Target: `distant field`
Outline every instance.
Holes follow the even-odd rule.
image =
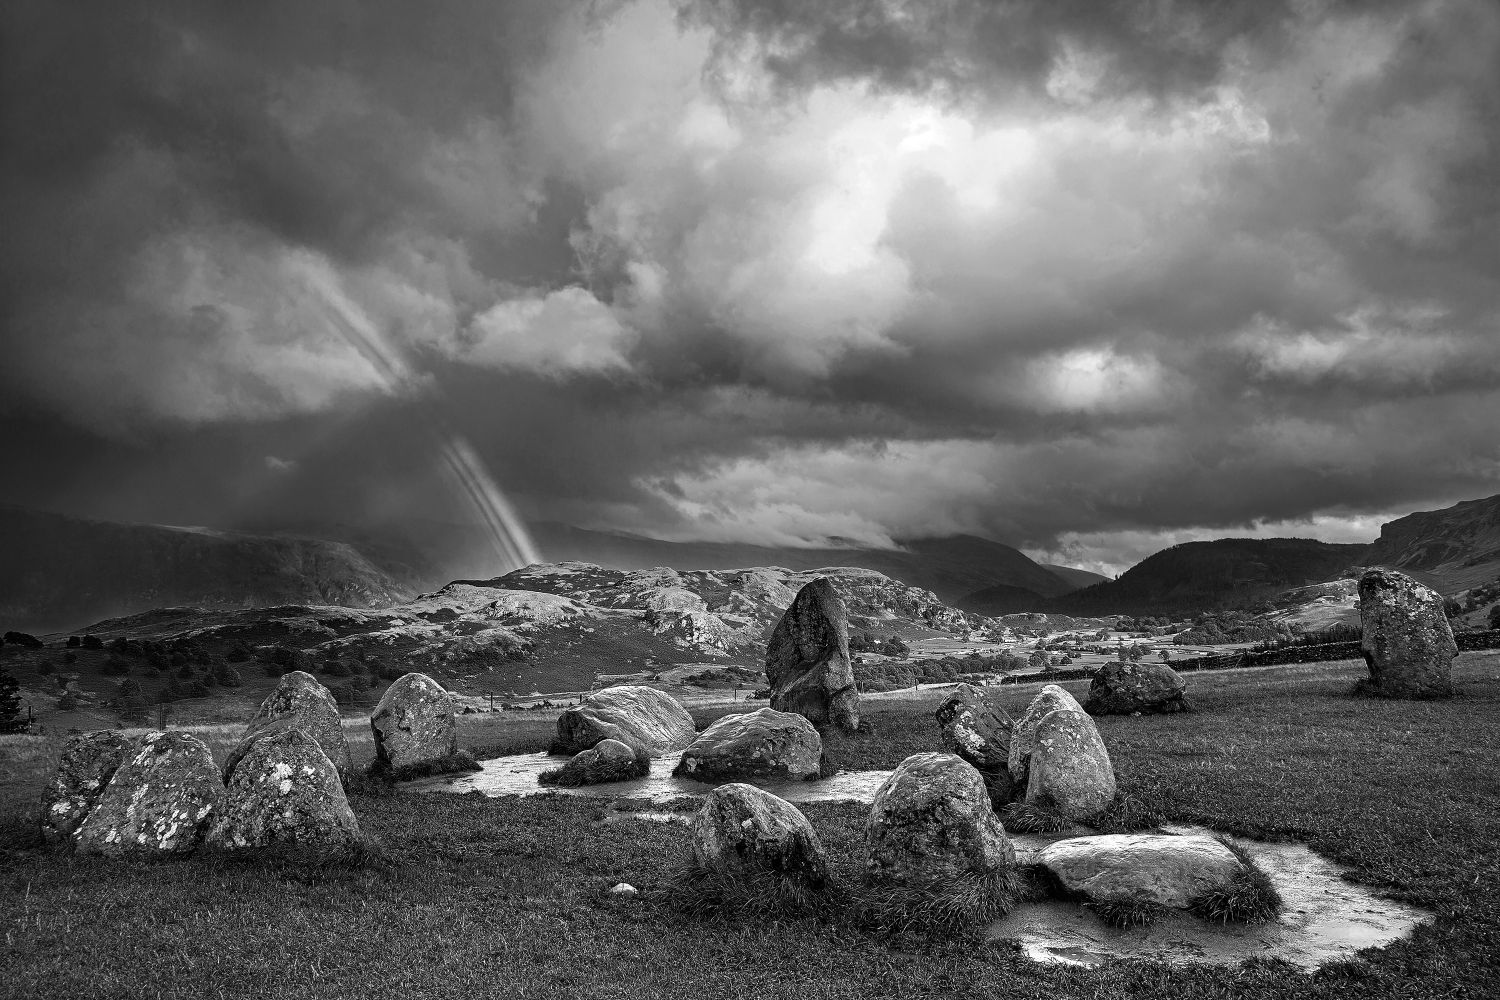
[[[762,923],[688,920],[665,890],[674,867],[688,852],[687,829],[632,820],[604,823],[600,800],[395,794],[351,799],[362,824],[384,844],[385,865],[354,871],[318,871],[194,860],[132,865],[56,857],[31,846],[31,801],[48,769],[46,742],[20,737],[0,741],[5,801],[0,996],[29,997],[611,997],[1033,997],[1306,998],[1491,996],[1500,976],[1500,653],[1462,654],[1454,671],[1461,695],[1441,702],[1388,702],[1347,697],[1364,664],[1351,661],[1189,677],[1193,715],[1100,718],[1123,788],[1171,817],[1250,837],[1303,839],[1381,892],[1436,912],[1436,922],[1388,949],[1308,975],[1268,961],[1237,968],[1116,963],[1096,970],[1036,966],[1004,945],[971,940],[889,942],[809,919]],[[906,697],[867,702],[868,733],[829,742],[829,752],[850,768],[890,768],[909,753],[939,748],[929,700]],[[464,740],[486,755],[538,749],[551,733],[548,718],[510,715],[465,718]],[[858,863],[865,807],[814,803],[805,810],[833,856]],[[645,891],[633,902],[610,898],[603,890],[622,879]],[[1000,697],[1019,712],[1036,687],[1018,684]],[[207,730],[220,754],[234,733]],[[700,727],[729,707],[695,711]],[[369,759],[369,743],[359,743],[355,759]]]

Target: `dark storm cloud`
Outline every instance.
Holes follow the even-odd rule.
[[[286,517],[443,503],[420,468],[431,430],[390,431],[434,407],[471,442],[529,514],[666,535],[790,541],[975,531],[1107,567],[1198,531],[1290,531],[1348,539],[1385,511],[1495,492],[1499,408],[1500,10],[1481,0],[1396,4],[1294,2],[546,3],[9,5],[5,11],[3,203],[11,237],[0,251],[9,428],[54,416],[82,429],[66,447],[116,474],[117,508],[139,518],[201,498],[201,521],[255,507]],[[50,464],[58,504],[86,505],[87,490]],[[217,460],[230,487],[203,486]]]

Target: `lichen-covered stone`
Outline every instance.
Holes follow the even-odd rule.
[[[982,771],[1008,767],[1009,748],[1014,722],[1002,707],[991,699],[991,691],[966,683],[955,685],[934,712],[945,748]]]
[[[226,781],[239,760],[258,736],[279,731],[289,726],[295,726],[314,738],[336,769],[341,781],[347,781],[352,769],[350,752],[336,701],[330,691],[313,676],[305,671],[297,670],[283,675],[272,693],[264,700],[251,720],[239,745],[232,750],[226,762],[224,772]]]
[[[616,739],[606,739],[568,760],[561,768],[539,774],[539,784],[574,787],[631,780],[646,776],[650,770],[650,758],[645,752]]]
[[[41,833],[47,843],[57,845],[68,843],[87,818],[113,775],[132,749],[133,741],[112,731],[98,731],[73,737],[66,744],[60,758],[57,775],[44,796],[40,821]]]
[[[1387,697],[1430,697],[1451,694],[1451,664],[1458,650],[1440,595],[1406,575],[1395,570],[1373,569],[1362,575],[1358,586],[1362,632],[1361,648],[1369,671],[1369,690]]]
[[[769,792],[743,782],[718,786],[707,795],[692,825],[693,861],[699,870],[723,874],[754,876],[765,873],[799,877],[817,886],[827,878],[827,863],[823,849],[811,825],[796,807]]]
[[[1045,685],[1033,699],[1013,728],[1008,754],[1008,766],[1013,780],[1017,785],[1024,786],[1028,779],[1030,762],[1035,743],[1037,728],[1043,718],[1050,712],[1061,709],[1068,709],[1081,712],[1082,708],[1072,695],[1058,685]]]
[[[654,757],[682,750],[696,737],[696,729],[687,710],[670,695],[650,687],[638,685],[620,685],[594,692],[584,698],[578,706],[567,709],[558,717],[553,751],[565,753],[578,753],[591,748],[603,740],[612,739],[642,747]]]
[[[377,767],[386,768],[396,777],[442,764],[457,757],[458,750],[454,700],[448,691],[427,675],[413,672],[402,676],[390,685],[380,700],[370,719],[375,741]]]
[[[296,847],[321,852],[350,850],[359,842],[360,828],[344,793],[337,770],[314,737],[297,726],[255,737],[229,774],[225,795],[215,812],[207,834],[208,846],[228,851],[278,847]]]
[[[762,708],[754,712],[722,717],[705,730],[684,752],[674,774],[709,781],[744,779],[804,780],[818,777],[823,749],[821,737],[809,721],[801,715]]]
[[[1113,662],[1107,664],[1093,676],[1084,707],[1090,715],[1169,713],[1185,711],[1190,708],[1185,698],[1187,683],[1175,670],[1163,663],[1127,663]]]
[[[983,781],[976,768],[953,754],[922,753],[906,758],[876,792],[867,822],[868,874],[872,882],[917,887],[988,875],[1012,868],[1015,860],[1014,849],[993,810]]]
[[[1035,730],[1035,744],[1030,761],[1025,799],[1026,803],[1047,807],[1068,819],[1081,820],[1096,816],[1115,799],[1116,781],[1111,760],[1093,721],[1085,712],[1062,708],[1044,716]]]
[[[800,714],[817,724],[830,723],[851,732],[859,727],[859,699],[848,648],[848,619],[845,607],[827,579],[819,577],[803,586],[776,626],[769,640],[766,657],[766,671],[771,690],[771,707],[779,711]]]
[[[219,770],[208,747],[194,736],[178,732],[151,732],[136,740],[73,839],[77,852],[112,857],[186,854],[198,848],[224,792]]]
[[[1065,889],[1097,903],[1145,904],[1186,909],[1215,891],[1225,891],[1242,874],[1243,864],[1226,846],[1214,838],[1201,835],[1120,834],[1067,838],[1044,847],[1035,856],[1036,862],[1055,875]]]

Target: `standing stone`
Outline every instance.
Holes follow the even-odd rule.
[[[192,852],[198,846],[224,791],[218,768],[208,747],[198,738],[179,732],[151,732],[136,740],[73,839],[78,853],[109,856],[160,856]]]
[[[594,692],[584,698],[578,706],[565,710],[557,720],[553,752],[575,754],[591,748],[607,738],[644,748],[652,756],[661,756],[683,749],[696,737],[696,728],[688,711],[672,696],[650,687],[637,685],[620,685]]]
[[[743,782],[718,786],[707,795],[692,825],[692,846],[694,865],[701,871],[741,876],[771,875],[796,877],[819,887],[828,875],[825,853],[811,825],[797,808],[775,795]]]
[[[771,634],[766,656],[766,670],[771,690],[771,708],[801,714],[815,724],[831,723],[849,732],[859,728],[859,699],[848,648],[848,618],[843,604],[826,578],[819,577],[803,586]]]
[[[1163,663],[1130,663],[1110,662],[1094,674],[1084,707],[1090,715],[1150,713],[1171,713],[1190,710],[1185,698],[1186,682],[1175,670]]]
[[[72,737],[64,747],[55,780],[44,796],[40,822],[42,836],[47,843],[57,845],[69,842],[94,807],[114,773],[130,754],[133,745],[131,740],[111,731],[98,731]]]
[[[1013,781],[1018,785],[1025,785],[1028,779],[1030,762],[1035,744],[1037,727],[1046,715],[1054,710],[1067,709],[1082,712],[1082,707],[1066,690],[1057,685],[1045,685],[1035,697],[1014,727],[1008,753],[1008,765]]]
[[[1014,723],[1004,708],[991,699],[991,691],[966,683],[956,685],[936,709],[935,715],[945,748],[982,771],[1008,767],[1009,749]]]
[[[263,702],[250,722],[240,743],[228,756],[224,770],[226,783],[234,767],[258,736],[291,727],[299,728],[314,738],[336,769],[341,781],[347,781],[352,769],[350,752],[336,701],[329,690],[312,675],[304,671],[296,670],[283,675],[274,690]]]
[[[397,779],[414,772],[429,773],[435,765],[459,770],[455,707],[451,695],[427,674],[407,673],[392,683],[381,698],[370,719],[376,746],[376,767],[386,769]]]
[[[991,805],[980,772],[955,755],[924,753],[906,758],[876,792],[867,823],[868,873],[873,883],[892,883],[914,889],[1009,871],[1014,866],[1015,852]]]
[[[1362,632],[1361,648],[1370,674],[1368,688],[1374,693],[1389,697],[1407,698],[1440,696],[1451,694],[1451,663],[1458,650],[1440,595],[1397,570],[1373,569],[1361,576],[1358,586]]]
[[[359,842],[359,826],[344,793],[338,772],[315,738],[304,730],[295,727],[255,737],[229,774],[225,795],[214,815],[206,837],[210,847],[231,851],[281,846],[323,851],[348,851]]]
[[[1037,726],[1025,798],[1026,803],[1050,808],[1068,819],[1081,820],[1097,815],[1115,799],[1116,779],[1110,758],[1093,721],[1085,712],[1068,709],[1061,709],[1047,714]]]
[[[726,716],[713,723],[684,752],[674,774],[709,781],[744,779],[802,780],[816,778],[820,772],[823,748],[820,734],[804,716],[762,708],[752,713]]]

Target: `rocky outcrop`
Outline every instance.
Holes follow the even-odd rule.
[[[76,852],[114,857],[131,856],[159,856],[188,853],[198,848],[224,792],[219,770],[208,747],[198,738],[179,732],[151,732],[136,740],[73,838]]]
[[[866,828],[868,854],[867,873],[872,883],[896,885],[914,889],[942,887],[1010,871],[1015,861],[1014,849],[990,805],[984,783],[976,769],[953,754],[922,753],[906,758],[876,792]]]
[[[647,775],[650,770],[650,756],[644,749],[631,746],[617,739],[604,739],[593,747],[576,755],[560,768],[543,772],[538,776],[539,784],[563,787],[574,787],[631,780]]]
[[[820,887],[829,874],[824,851],[813,829],[801,812],[780,798],[750,784],[732,783],[714,788],[706,797],[692,824],[692,859],[697,870],[722,875],[753,878],[768,876],[796,879]]]
[[[955,685],[936,709],[935,716],[945,748],[982,771],[1008,767],[1010,744],[1014,723],[989,690],[966,683]]]
[[[1186,682],[1175,670],[1163,663],[1130,663],[1110,662],[1094,674],[1084,706],[1090,715],[1168,713],[1187,711],[1190,707],[1185,698]]]
[[[1360,577],[1359,586],[1362,650],[1369,672],[1368,691],[1387,697],[1405,698],[1442,696],[1452,693],[1451,664],[1458,650],[1440,595],[1400,572],[1374,568]]]
[[[826,579],[816,578],[802,588],[773,631],[766,653],[766,670],[771,690],[771,707],[779,711],[798,713],[817,724],[830,723],[848,731],[858,729],[859,703],[848,647],[848,620],[844,606]]]
[[[298,727],[254,737],[228,775],[226,792],[213,817],[206,839],[208,846],[225,851],[286,848],[319,856],[352,850],[359,843],[360,827],[344,794],[339,774],[315,737]]]
[[[1025,797],[1028,804],[1047,808],[1068,819],[1081,820],[1096,816],[1116,798],[1116,782],[1112,763],[1094,722],[1085,712],[1062,708],[1044,716],[1035,730],[1035,746],[1030,759]]]
[[[346,781],[352,771],[352,762],[337,703],[330,691],[312,675],[304,671],[296,670],[283,675],[274,690],[262,703],[249,724],[239,745],[231,751],[226,761],[224,772],[226,782],[237,764],[258,736],[292,727],[300,729],[313,738],[336,769],[341,781]]]
[[[823,751],[821,736],[804,716],[763,708],[751,713],[726,716],[713,723],[684,752],[674,774],[706,781],[749,779],[805,780],[818,777]]]
[[[376,747],[376,767],[399,779],[420,774],[434,773],[434,769],[463,769],[466,765],[458,751],[454,700],[447,690],[425,674],[408,673],[391,684],[380,700],[370,719]]]
[[[72,737],[64,747],[54,782],[44,795],[40,823],[42,836],[47,843],[55,845],[70,843],[73,836],[88,817],[113,775],[131,752],[133,744],[130,739],[110,731],[99,731]]]
[[[654,757],[684,749],[696,737],[696,730],[691,717],[684,707],[668,694],[646,686],[621,685],[594,692],[583,699],[580,704],[563,712],[557,720],[553,752],[573,754],[589,749],[605,739],[614,739],[643,748]]]
[[[1028,779],[1031,758],[1035,744],[1037,727],[1048,713],[1061,709],[1067,709],[1082,712],[1082,707],[1066,690],[1056,685],[1045,685],[1034,698],[1013,729],[1008,754],[1008,767],[1013,780],[1016,784],[1024,786]]]

